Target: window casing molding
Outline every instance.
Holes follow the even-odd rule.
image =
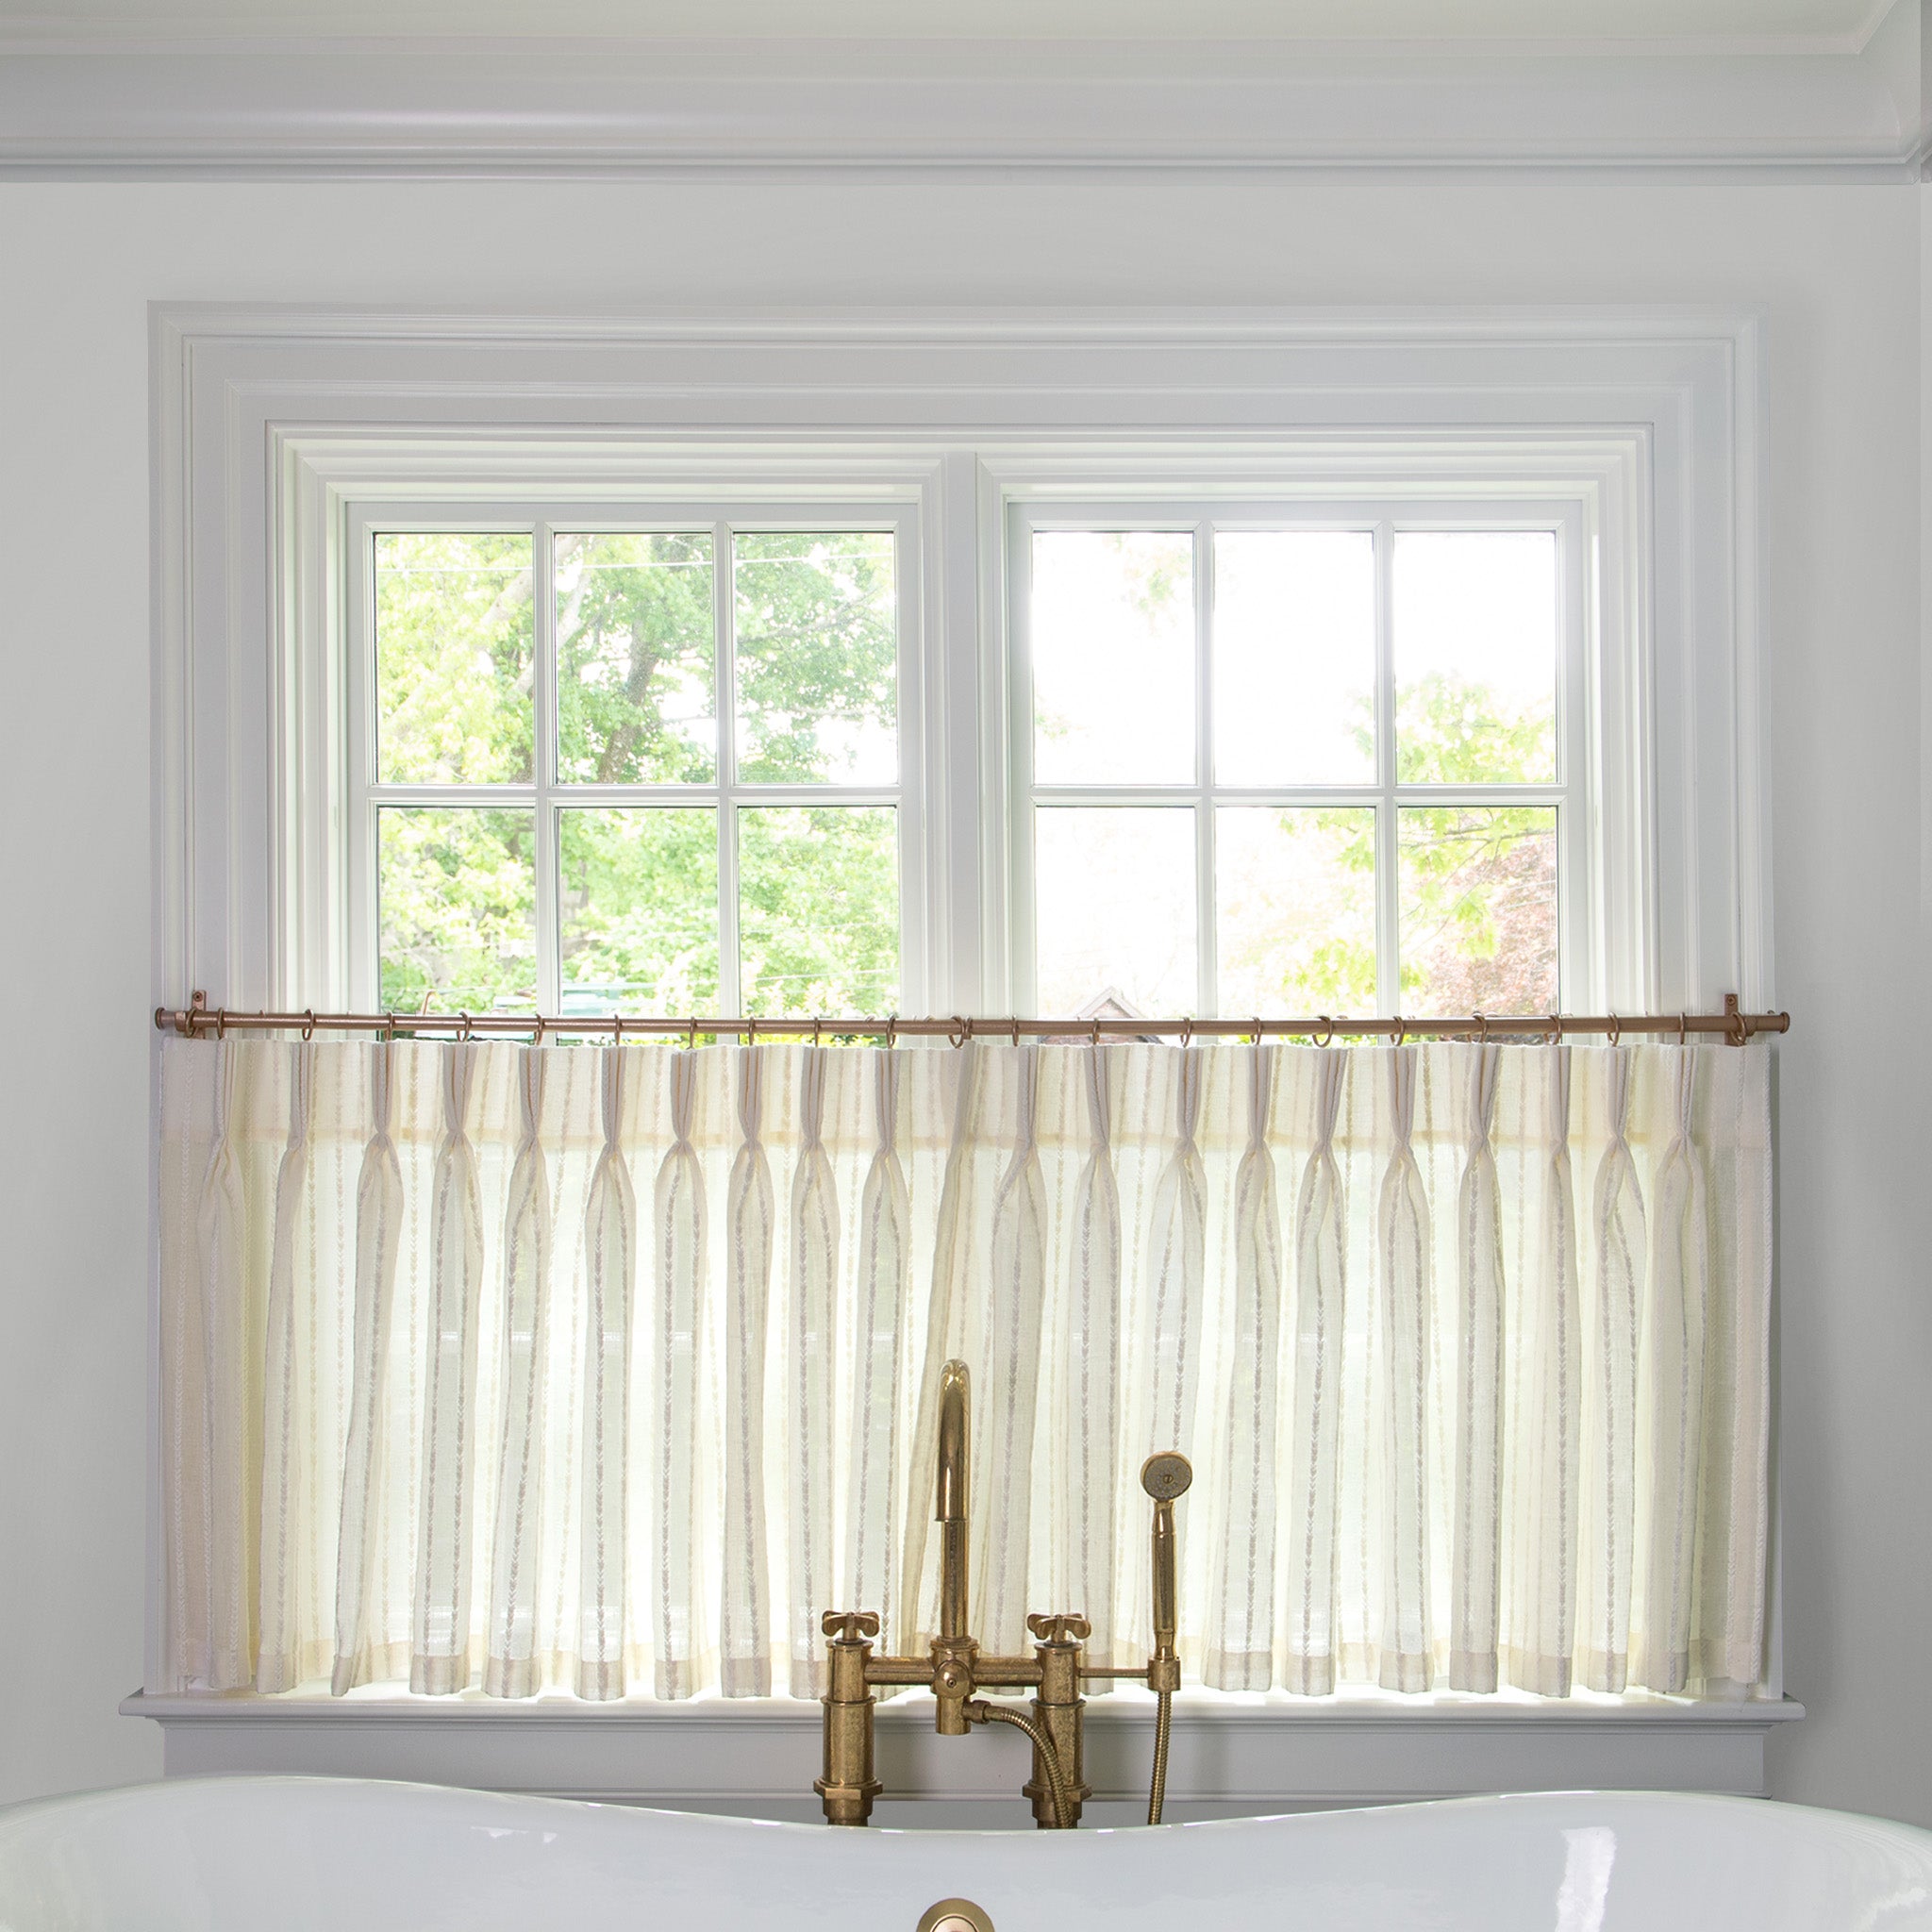
[[[354,591],[343,549],[358,518],[403,500],[477,513],[508,497],[626,517],[639,503],[900,505],[918,543],[919,802],[927,829],[919,897],[924,988],[908,985],[908,1009],[1009,1011],[1014,914],[1008,790],[1013,694],[1003,583],[1013,504],[1384,500],[1532,499],[1574,521],[1582,658],[1593,682],[1589,795],[1619,801],[1590,844],[1602,857],[1594,904],[1641,908],[1642,918],[1594,922],[1590,984],[1623,1009],[1771,1003],[1768,820],[1758,671],[1757,326],[1748,314],[1588,313],[1012,314],[602,320],[432,317],[167,307],[153,313],[155,434],[154,994],[172,1006],[201,986],[219,1003],[325,1007],[350,997],[347,714],[333,640]],[[1403,1763],[1435,1713],[1383,1721],[1385,1781],[1353,1780],[1356,1794],[1404,1792]],[[1680,1726],[1655,1726],[1654,1781],[1681,1777]],[[1517,1781],[1590,1782],[1540,1749]]]

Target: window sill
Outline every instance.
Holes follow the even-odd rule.
[[[821,1768],[818,1705],[787,1698],[589,1706],[560,1696],[510,1704],[476,1696],[435,1699],[386,1692],[379,1695],[131,1695],[120,1708],[162,1725],[166,1775],[288,1774],[379,1777],[816,1820],[811,1780]],[[1176,1699],[1169,1782],[1172,1819],[1351,1803],[1378,1803],[1510,1790],[1611,1789],[1694,1790],[1763,1796],[1767,1738],[1805,1713],[1794,1701],[1693,1702],[1666,1698],[1401,1698],[1363,1693],[1324,1700],[1191,1693]],[[880,1823],[1019,1823],[1024,1748],[1007,1739],[942,1741],[930,1731],[929,1699],[912,1695],[879,1707],[877,1770],[893,1800],[878,1812]],[[1088,1704],[1087,1765],[1094,1824],[1130,1823],[1143,1807],[1154,1721],[1151,1696],[1124,1690]]]

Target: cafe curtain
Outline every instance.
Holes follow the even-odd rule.
[[[1765,1674],[1772,1193],[1767,1051],[1631,1044],[708,1046],[232,1040],[161,1046],[158,1375],[162,1559],[158,1691],[396,1690],[594,1699],[820,1694],[824,1609],[878,1609],[891,1649],[922,1651],[938,1611],[932,1472],[940,1365],[958,1356],[973,1372],[973,1621],[983,1645],[1021,1649],[1028,1609],[1085,1612],[1096,1652],[1126,1664],[1150,1645],[1143,1457],[1178,1446],[1196,1471],[1180,1510],[1184,1667],[1208,1686],[1241,1691],[1749,1692]]]

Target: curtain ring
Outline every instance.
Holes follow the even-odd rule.
[[[533,1044],[539,1046],[542,1045],[547,1023],[546,1016],[540,1013],[535,1016]]]
[[[951,1045],[956,1049],[962,1048],[967,1040],[971,1037],[972,1028],[970,1021],[961,1016],[954,1015],[953,1025],[948,1035]]]
[[[314,1033],[315,1022],[313,1008],[307,1009],[305,1023],[301,1030],[301,1039],[306,1042],[311,1041]]]
[[[748,1016],[744,1019],[742,1026],[743,1037],[748,1044],[756,1044],[758,1021],[757,1016]]]
[[[612,1044],[621,1047],[623,1043],[623,1035],[624,1016],[620,1013],[613,1013],[612,1018],[613,1030],[612,1035]]]
[[[1487,1016],[1478,1010],[1474,1016],[1477,1023],[1478,1032],[1478,1044],[1487,1046],[1488,1041],[1488,1021]]]
[[[1607,1031],[1609,1045],[1614,1047],[1619,1044],[1621,1037],[1621,1023],[1617,1015],[1613,1012],[1608,1015]]]
[[[1011,1029],[1011,1045],[1017,1049],[1020,1044],[1021,1026],[1017,1016],[1011,1016],[1010,1022]]]
[[[819,1015],[813,1015],[812,1022],[811,1043],[814,1048],[820,1047],[823,1021],[823,1017]]]
[[[1192,1016],[1186,1016],[1182,1022],[1179,1046],[1184,1050],[1191,1046],[1194,1022]]]
[[[1335,1032],[1335,1024],[1332,1017],[1324,1014],[1316,1016],[1323,1021],[1324,1029],[1323,1033],[1314,1042],[1324,1049],[1332,1043]]]
[[[225,1007],[217,1010],[217,1030],[216,1035],[218,1042],[225,1040],[226,1018],[226,1012]]]
[[[1679,1035],[1678,1043],[1680,1048],[1686,1047],[1687,1043],[1688,1014],[1680,1010]]]
[[[469,1043],[473,1034],[473,1023],[468,1011],[464,1010],[459,1015],[458,1043]]]
[[[1749,1026],[1741,1011],[1734,1010],[1727,1014],[1726,1040],[1734,1046],[1741,1047],[1747,1044],[1751,1036]]]
[[[1251,1045],[1258,1046],[1262,1041],[1262,1021],[1259,1015],[1255,1015],[1252,1022],[1253,1029],[1250,1041]]]
[[[889,1015],[885,1033],[886,1046],[888,1051],[895,1049],[898,1016],[896,1011]]]
[[[1400,1048],[1406,1043],[1406,1020],[1398,1013],[1393,1018],[1395,1031],[1392,1043],[1396,1048]]]
[[[1561,1016],[1555,1010],[1546,1015],[1551,1024],[1550,1045],[1560,1045],[1562,1038]]]
[[[1097,1016],[1092,1019],[1091,1025],[1091,1044],[1096,1050],[1101,1046],[1101,1022]]]

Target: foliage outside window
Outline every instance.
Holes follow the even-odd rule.
[[[1016,1004],[1072,1014],[1110,994],[1141,1012],[1546,1011],[1558,1004],[1564,841],[1577,826],[1559,592],[1561,531],[1477,522],[1421,528],[1383,516],[1302,526],[1233,516],[1049,519],[1019,507],[1008,545],[1016,683]],[[895,528],[738,523],[597,528],[535,520],[517,527],[377,526],[372,533],[365,802],[378,998],[393,1010],[863,1013],[900,1008],[908,871],[903,730],[923,728],[905,709],[902,547]]]
[[[1027,799],[1035,999],[1042,1012],[1073,1012],[1108,991],[1143,1013],[1545,1012],[1558,1004],[1560,821],[1571,808],[1561,756],[1557,535],[1550,529],[1258,529],[1207,520],[1184,528],[1032,524],[1023,513],[1015,535],[1030,581],[1015,610],[1019,668],[1032,693],[1017,778]]]
[[[562,1012],[709,1012],[738,1003],[752,1013],[871,1010],[899,1003],[897,596],[894,535],[890,531],[712,528],[574,532],[541,525],[507,532],[391,529],[374,536],[373,786],[380,1000],[390,1009],[535,1010],[552,983]]]

